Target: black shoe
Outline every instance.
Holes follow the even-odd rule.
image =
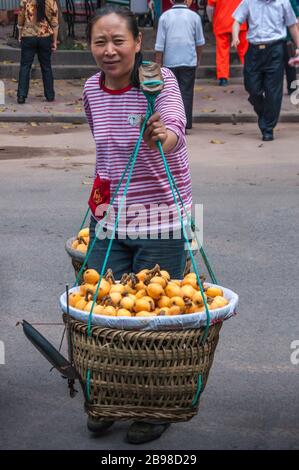
[[[275,140],[274,139],[273,132],[267,131],[263,133],[263,135],[262,140],[267,142]]]
[[[17,99],[18,104],[24,104],[26,100],[27,99],[23,96],[18,96]]]
[[[88,430],[94,433],[98,434],[103,433],[108,429],[114,424],[114,421],[102,420],[96,420],[88,416],[87,422],[87,426]]]
[[[127,434],[127,441],[132,444],[140,444],[148,442],[154,440],[158,438],[167,430],[171,423],[158,424],[142,422],[133,422],[129,428]]]
[[[49,98],[46,97],[46,99],[48,102],[52,102],[55,101],[55,97]]]
[[[227,86],[228,84],[228,79],[224,78],[220,78],[219,81],[219,86]]]

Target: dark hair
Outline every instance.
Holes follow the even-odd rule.
[[[46,15],[45,10],[45,0],[36,0],[37,8],[37,21],[39,22],[45,19]]]
[[[136,18],[131,10],[126,7],[121,6],[117,5],[108,5],[96,10],[94,14],[90,19],[87,25],[86,31],[88,43],[91,44],[92,29],[94,24],[101,18],[104,16],[114,13],[126,20],[129,31],[131,32],[135,40],[137,39],[139,34],[139,30]],[[135,53],[135,61],[133,69],[131,76],[131,85],[138,88],[140,87],[139,75],[138,71],[140,66],[142,62],[142,56],[141,52]]]

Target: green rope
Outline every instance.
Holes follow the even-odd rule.
[[[94,306],[96,302],[100,286],[110,253],[113,241],[114,241],[116,231],[124,204],[126,199],[126,195],[128,190],[132,175],[141,143],[145,129],[145,127],[150,115],[150,110],[149,106],[148,106],[143,124],[140,133],[138,140],[133,153],[133,158],[131,166],[127,180],[122,198],[119,209],[117,218],[111,238],[108,247],[103,265],[101,271],[100,278],[97,285],[96,291],[94,295],[93,301],[88,320],[88,336],[91,337],[92,327],[92,315]],[[87,400],[90,401],[90,377],[91,373],[90,368],[88,368],[86,380],[86,392]]]
[[[134,153],[134,151],[131,155],[129,160],[117,186],[112,196],[108,209],[106,213],[98,225],[93,242],[89,245],[87,252],[85,256],[84,261],[76,278],[75,283],[73,287],[76,287],[81,277],[90,255],[93,249],[97,239],[97,237],[104,224],[105,221],[109,214],[116,196],[129,167],[133,159]]]
[[[140,84],[150,86],[154,86],[163,84],[163,81],[159,80],[148,80],[140,82]]]
[[[199,398],[202,387],[202,375],[200,374],[199,373],[198,380],[196,393],[192,402],[191,406],[196,406],[197,403]]]
[[[90,210],[89,206],[88,208],[85,215],[82,223],[80,227],[79,231],[83,228],[88,215]]]
[[[96,302],[101,283],[106,267],[110,253],[113,241],[114,241],[116,232],[121,214],[123,207],[125,203],[127,193],[135,164],[145,129],[146,124],[149,117],[149,111],[147,110],[146,116],[144,120],[140,134],[133,155],[133,159],[132,163],[127,180],[122,198],[120,204],[116,221],[113,230],[111,238],[107,249],[106,254],[101,271],[100,278],[97,285],[96,291],[94,295],[93,302],[89,316],[88,323],[88,335],[90,336],[91,332],[92,314],[94,306]]]
[[[208,271],[213,284],[218,284],[218,282],[209,262],[206,254],[204,250],[202,245],[200,243],[196,233],[196,227],[195,223],[193,219],[188,212],[182,198],[174,178],[169,168],[169,172],[171,176],[172,180],[173,183],[183,208],[191,229],[194,233],[196,241],[197,241],[197,245],[200,246],[200,252],[203,260]]]
[[[210,324],[210,314],[207,302],[205,297],[203,288],[198,271],[191,248],[183,219],[181,215],[181,210],[180,210],[176,195],[174,191],[174,187],[172,179],[170,175],[170,170],[160,141],[158,141],[157,146],[162,158],[171,190],[178,214],[182,229],[185,241],[187,245],[193,268],[196,275],[197,280],[203,300],[206,312],[207,322],[204,336],[203,337],[202,344],[204,344],[208,335]],[[148,100],[149,105],[151,108],[151,114],[154,110],[154,105],[156,97],[155,94],[149,98],[146,96]]]

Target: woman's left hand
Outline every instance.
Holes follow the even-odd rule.
[[[158,149],[157,148],[156,144],[159,140],[163,146],[168,136],[168,132],[164,124],[160,119],[160,114],[156,111],[150,118],[147,123],[143,138],[148,147],[154,150]]]

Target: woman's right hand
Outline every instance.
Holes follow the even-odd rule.
[[[55,41],[53,42],[52,43],[52,50],[54,53],[57,49],[57,42]]]

